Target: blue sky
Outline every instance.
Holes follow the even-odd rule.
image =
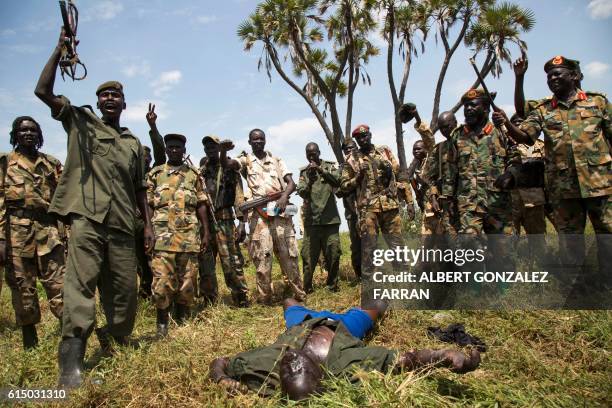
[[[156,103],[159,116],[158,122],[161,132],[180,132],[188,137],[188,152],[198,160],[203,154],[200,140],[207,133],[234,140],[240,150],[249,148],[246,143],[248,131],[255,127],[263,128],[268,136],[268,149],[286,159],[297,180],[298,168],[304,165],[304,145],[310,141],[318,142],[325,158],[334,159],[323,134],[306,104],[275,74],[269,82],[265,73],[256,71],[261,46],[246,54],[236,34],[236,28],[254,9],[258,2],[254,0],[200,1],[129,0],[76,0],[81,13],[79,54],[89,69],[88,79],[78,82],[56,80],[56,93],[66,94],[75,104],[95,104],[95,90],[98,84],[109,79],[119,79],[124,85],[128,108],[121,121],[148,145],[148,128],[144,116],[149,101]],[[10,150],[8,133],[13,119],[19,115],[31,115],[41,123],[45,137],[43,150],[61,159],[65,158],[65,134],[60,124],[52,119],[47,108],[33,96],[33,91],[40,72],[57,41],[61,21],[57,0],[21,0],[0,2],[0,129],[5,136],[0,142],[0,151]],[[612,58],[609,41],[612,36],[612,0],[521,0],[515,2],[532,9],[536,18],[535,28],[523,37],[529,45],[530,68],[527,74],[525,90],[528,99],[549,95],[542,66],[551,57],[560,54],[580,60],[585,74],[584,89],[610,92],[610,69]],[[392,109],[387,82],[383,48],[381,56],[373,59],[367,70],[373,81],[372,86],[358,86],[352,124],[369,123],[374,135],[374,142],[394,145]],[[432,38],[426,44],[426,52],[413,63],[406,99],[417,103],[422,116],[429,121],[435,85],[443,54]],[[473,73],[468,63],[469,51],[461,47],[453,58],[444,86],[441,108],[450,107],[473,81]],[[489,88],[499,91],[497,103],[511,111],[514,76],[510,67],[504,65],[504,72],[499,80],[488,79]],[[411,126],[406,131],[406,145],[410,147],[417,136]]]

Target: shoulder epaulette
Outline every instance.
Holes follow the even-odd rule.
[[[587,95],[592,96],[599,96],[605,98],[607,101],[607,94],[603,93],[604,92],[588,91],[584,91]]]

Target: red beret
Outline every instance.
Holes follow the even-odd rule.
[[[360,134],[365,133],[369,133],[370,131],[370,129],[368,125],[362,124],[358,126],[352,131],[352,136],[354,137]]]

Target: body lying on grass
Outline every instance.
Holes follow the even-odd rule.
[[[263,396],[269,396],[279,389],[291,399],[299,400],[322,391],[321,382],[324,375],[337,376],[347,375],[356,380],[352,375],[357,368],[366,371],[395,372],[408,371],[427,366],[446,367],[455,372],[464,373],[475,369],[480,364],[480,354],[476,349],[468,356],[459,351],[449,349],[437,350],[411,350],[403,353],[382,347],[366,346],[362,340],[384,312],[384,306],[376,305],[366,309],[353,308],[342,314],[307,309],[291,298],[284,302],[286,329],[272,345],[246,351],[230,357],[218,357],[210,365],[210,378],[231,393],[253,391]]]

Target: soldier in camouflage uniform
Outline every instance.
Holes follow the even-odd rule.
[[[281,196],[276,202],[275,206],[279,211],[279,215],[269,216],[260,208],[250,211],[249,218],[249,254],[255,266],[259,303],[269,304],[272,300],[273,289],[272,282],[272,252],[277,256],[283,274],[296,299],[304,300],[306,295],[303,289],[302,281],[299,270],[298,257],[298,248],[292,218],[284,212],[289,202],[289,196],[295,189],[295,184],[290,173],[281,159],[264,150],[266,141],[264,132],[260,129],[253,129],[249,134],[249,143],[252,148],[252,153],[242,152],[236,160],[231,160],[222,155],[221,160],[226,162],[226,166],[240,171],[247,183],[245,194],[245,200],[263,197],[276,192],[282,192]],[[271,203],[266,205],[275,205]]]
[[[452,132],[451,139],[457,148],[456,169],[456,183],[455,192],[457,199],[459,218],[459,234],[512,234],[511,203],[510,193],[499,188],[495,183],[498,177],[502,175],[507,164],[507,141],[504,135],[489,121],[490,104],[486,95],[482,89],[471,89],[462,96],[466,124]],[[451,185],[455,180],[447,180]]]
[[[362,241],[362,257],[364,264],[362,275],[367,279],[371,278],[372,271],[372,252],[376,248],[378,233],[381,232],[390,248],[403,245],[401,222],[399,211],[399,197],[407,197],[406,191],[397,192],[408,187],[404,184],[400,185],[397,181],[399,173],[399,165],[390,149],[386,146],[376,146],[371,143],[371,133],[368,125],[360,125],[353,130],[352,134],[360,148],[351,154],[342,170],[340,191],[343,195],[356,191],[356,206],[359,216],[359,228]]]
[[[175,301],[177,322],[181,323],[187,314],[193,301],[198,270],[197,254],[206,248],[210,238],[208,226],[207,201],[203,185],[197,170],[183,161],[186,138],[178,134],[167,134],[164,138],[168,160],[166,164],[153,168],[149,173],[147,182],[148,186],[147,193],[148,202],[153,211],[152,221],[155,228],[156,237],[151,266],[153,273],[152,297],[157,309],[157,334],[161,337],[166,336],[168,331],[168,310]]]
[[[313,291],[312,281],[314,272],[322,250],[324,251],[324,261],[327,272],[327,289],[334,291],[338,290],[337,281],[341,251],[339,233],[340,220],[335,198],[334,191],[340,184],[340,174],[335,163],[321,160],[319,146],[315,143],[309,143],[306,147],[306,157],[310,164],[301,168],[297,192],[303,199],[304,236],[302,242],[302,254],[304,282],[304,290],[308,293]]]
[[[434,148],[435,144],[434,134],[426,123],[422,121],[415,104],[410,103],[401,106],[399,113],[400,118],[404,124],[415,118],[415,122],[414,127],[421,137],[421,140],[416,141],[413,146],[413,161],[407,170],[410,177],[410,182],[415,193],[418,205],[422,212],[422,219],[421,234],[425,235],[438,234],[443,233],[441,229],[441,223],[438,214],[433,211],[430,202],[425,199],[425,193],[427,186],[422,178],[422,174],[429,159],[430,154]]]
[[[356,207],[356,199],[355,192],[353,191],[347,194],[343,193],[341,190],[337,190],[336,195],[343,200],[344,212],[345,218],[347,221],[349,232],[351,256],[351,264],[357,279],[361,279],[361,238],[358,225],[359,225],[358,214]],[[343,140],[342,144],[342,148],[345,159],[345,162],[340,165],[340,175],[346,165],[346,161],[351,153],[358,149],[353,139],[348,138]]]
[[[22,329],[24,349],[28,349],[37,346],[38,340],[35,325],[40,322],[41,317],[36,283],[37,277],[41,281],[48,299],[51,312],[60,320],[62,316],[62,291],[65,266],[64,246],[58,230],[56,218],[46,213],[61,173],[61,164],[56,158],[38,151],[43,143],[43,136],[39,124],[29,116],[17,117],[13,123],[10,142],[14,149],[11,153],[0,155],[0,263],[5,264],[6,281],[11,290],[16,322]]]
[[[215,269],[217,254],[219,255],[226,285],[230,290],[234,304],[240,307],[248,307],[248,289],[238,255],[239,249],[236,239],[236,228],[234,224],[234,208],[237,198],[238,183],[240,179],[240,173],[230,168],[224,168],[220,159],[220,149],[224,154],[226,148],[234,147],[230,140],[221,142],[217,136],[205,136],[202,140],[206,156],[201,164],[200,173],[206,183],[206,187],[214,203],[209,208],[214,211],[215,226],[212,222],[212,217],[209,218],[209,228],[214,237],[206,252],[199,254],[200,290],[201,294],[208,303],[215,302],[218,296],[218,287]],[[246,235],[244,222],[241,218],[238,229],[240,236]]]
[[[599,266],[600,272],[607,272],[610,280],[609,254],[612,250],[608,234],[612,233],[612,158],[610,154],[610,145],[612,137],[612,126],[611,121],[612,107],[605,96],[599,93],[585,92],[576,86],[579,79],[578,62],[561,56],[556,56],[544,64],[548,85],[554,95],[551,99],[546,99],[537,105],[520,127],[514,126],[503,112],[495,113],[494,120],[507,126],[511,135],[517,142],[533,144],[542,131],[544,135],[546,166],[546,185],[552,200],[556,227],[561,234],[560,239],[566,262],[571,264],[580,263],[584,255],[584,242],[570,244],[563,234],[583,234],[587,214],[597,235]]]

